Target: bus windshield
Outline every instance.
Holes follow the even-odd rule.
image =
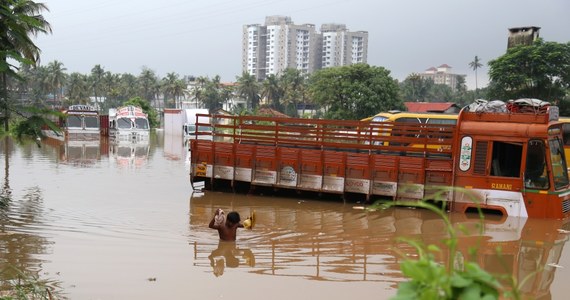
[[[388,118],[381,116],[376,116],[372,118],[372,121],[375,122],[383,122],[388,120]]]

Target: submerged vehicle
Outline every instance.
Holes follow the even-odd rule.
[[[99,113],[95,108],[89,105],[70,105],[67,110],[62,111],[63,117],[56,121],[57,125],[62,129],[62,132],[56,132],[50,129],[44,129],[43,132],[47,137],[63,141],[68,139],[73,140],[87,140],[98,141],[100,138],[100,126]]]
[[[420,124],[414,123],[320,120],[244,116],[232,117],[214,115],[209,119],[216,119],[216,141],[191,140],[191,154],[190,182],[204,181],[206,188],[215,189],[218,184],[260,186],[269,186],[275,188],[342,194],[345,199],[354,194],[364,195],[368,201],[373,197],[389,200],[431,200],[444,202],[450,211],[465,212],[480,209],[486,212],[511,216],[560,219],[570,216],[570,188],[563,144],[562,123],[558,121],[558,107],[548,106],[535,111],[471,111],[467,108],[462,109],[455,124]],[[225,122],[218,122],[223,118],[230,118]]]
[[[109,136],[113,142],[149,142],[150,127],[148,117],[140,107],[132,106],[127,106],[114,109],[109,109]]]
[[[207,109],[186,109],[185,111],[186,121],[183,125],[183,134],[185,140],[194,139],[206,139],[211,140],[213,139],[212,132],[212,127],[210,126],[209,113]]]

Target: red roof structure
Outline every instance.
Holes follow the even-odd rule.
[[[460,107],[456,104],[452,102],[441,102],[437,103],[427,102],[404,102],[408,112],[420,112],[443,113],[457,113],[460,111]]]
[[[277,117],[290,118],[289,116],[278,111],[270,108],[268,107],[261,107],[258,111],[257,115],[262,116]]]

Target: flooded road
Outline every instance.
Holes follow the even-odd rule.
[[[368,297],[386,299],[395,294],[397,284],[404,280],[398,268],[403,256],[415,257],[414,249],[398,237],[415,238],[426,244],[439,244],[447,235],[444,223],[433,214],[425,210],[403,208],[375,211],[362,210],[360,204],[298,198],[194,191],[189,183],[187,153],[180,138],[157,133],[152,136],[150,144],[121,147],[104,142],[93,144],[77,142],[62,143],[44,142],[40,149],[34,143],[24,144],[4,140],[0,142],[2,169],[0,220],[1,265],[3,284],[19,270],[37,277],[55,290],[59,298],[78,299],[185,299],[199,297],[203,299],[344,299],[348,297]],[[487,220],[483,226],[483,233],[479,234],[477,219],[464,215],[451,215],[453,223],[470,229],[468,234],[460,236],[458,265],[469,259],[469,247],[479,247],[477,261],[490,272],[511,274],[518,282],[528,277],[521,289],[529,299],[565,299],[570,287],[566,282],[570,277],[570,249],[567,245],[569,226],[561,221],[534,220],[514,218]],[[243,219],[255,210],[258,222],[253,230],[239,230],[236,243],[220,243],[216,232],[207,226],[216,208],[239,212]],[[445,261],[450,254],[443,250],[437,260]],[[501,248],[501,257],[497,255],[497,247]]]

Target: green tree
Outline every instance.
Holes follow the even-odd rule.
[[[93,95],[95,99],[95,103],[98,110],[102,109],[101,108],[99,104],[99,96],[101,95],[102,81],[105,72],[101,65],[97,64],[92,68],[91,73],[90,81],[92,90],[93,91]]]
[[[313,74],[309,80],[308,90],[314,102],[327,109],[325,117],[331,119],[361,119],[372,115],[378,112],[396,109],[403,109],[403,103],[399,95],[398,83],[390,76],[390,72],[382,67],[371,66],[367,64],[356,64],[354,65],[322,69]]]
[[[475,93],[475,97],[477,97],[478,83],[478,77],[477,70],[483,66],[482,62],[476,54],[473,61],[469,63],[469,65],[475,73],[476,86]]]
[[[202,102],[209,111],[213,111],[217,109],[222,108],[224,101],[226,101],[225,97],[223,88],[221,84],[221,80],[220,76],[216,75],[211,80],[207,80],[202,92]]]
[[[535,98],[551,102],[564,98],[570,86],[570,43],[546,42],[538,38],[532,45],[521,45],[508,49],[506,54],[489,62],[490,70],[490,97],[504,99]]]
[[[43,66],[36,66],[38,67],[30,68],[26,67],[20,68],[19,77],[23,80],[13,80],[13,82],[20,82],[21,85],[20,90],[22,94],[22,99],[26,97],[36,106],[45,106],[46,95],[50,93],[51,86],[49,85],[49,81],[48,79],[49,75],[47,67]],[[14,86],[11,88],[14,89]]]
[[[141,73],[137,79],[141,90],[140,93],[142,97],[150,101],[155,99],[154,87],[158,84],[158,78],[153,70],[148,68],[144,67]]]
[[[36,35],[40,33],[51,33],[51,28],[49,24],[40,13],[45,10],[48,10],[46,4],[25,0],[7,0],[0,3],[0,66],[1,86],[2,90],[0,95],[2,108],[4,113],[4,129],[7,133],[9,129],[10,105],[8,91],[7,87],[8,77],[18,77],[14,67],[9,60],[14,60],[26,64],[34,64],[39,60],[40,50],[32,40],[31,35]]]
[[[125,106],[129,105],[141,107],[141,108],[148,116],[150,126],[153,128],[157,127],[159,125],[158,114],[156,110],[150,105],[149,101],[145,100],[140,97],[135,97],[130,99],[124,103]]]
[[[48,77],[47,77],[49,88],[53,91],[54,99],[54,103],[59,103],[61,106],[62,102],[63,90],[63,86],[65,85],[67,76],[65,72],[67,70],[61,62],[55,60],[49,63],[47,67]]]
[[[252,75],[247,72],[243,72],[241,76],[237,77],[237,94],[241,97],[245,99],[248,104],[247,106],[252,110],[256,110],[259,105],[259,97],[260,87],[254,75]]]
[[[207,77],[206,77],[201,76],[197,77],[195,81],[196,83],[195,85],[190,92],[190,96],[194,98],[195,102],[195,107],[197,108],[199,107],[199,103],[204,103],[204,89],[206,85],[209,80]]]
[[[272,108],[276,110],[281,111],[280,99],[281,99],[283,92],[279,83],[278,77],[273,74],[269,74],[263,82],[261,90],[261,97],[265,99],[269,103]]]
[[[129,99],[138,96],[137,90],[138,92],[137,78],[133,75],[129,73],[123,73],[120,77],[120,81],[118,89],[119,89],[117,102],[117,106],[119,106],[123,103]]]
[[[162,81],[162,88],[164,95],[165,102],[167,102],[168,95],[172,97],[172,103],[169,107],[177,107],[179,98],[187,93],[187,86],[185,81],[180,79],[178,74],[171,72],[164,77]]]
[[[101,91],[105,98],[105,102],[104,103],[103,108],[107,110],[111,107],[116,106],[117,102],[117,98],[119,94],[120,76],[119,74],[114,74],[108,71],[104,73],[101,83]]]
[[[405,80],[400,83],[400,89],[402,96],[403,100],[407,102],[430,102],[431,89],[432,91],[434,84],[433,79],[422,78],[418,73],[413,73],[407,76]]]
[[[66,91],[67,97],[71,103],[89,104],[88,81],[87,76],[83,74],[77,72],[73,72],[69,77]]]
[[[454,93],[452,89],[447,85],[443,84],[434,84],[430,91],[430,101],[428,102],[452,102],[454,99]]]
[[[283,73],[280,78],[280,82],[282,94],[281,103],[284,108],[284,113],[297,118],[297,105],[303,98],[306,87],[305,77],[301,73],[298,69],[287,68]]]

